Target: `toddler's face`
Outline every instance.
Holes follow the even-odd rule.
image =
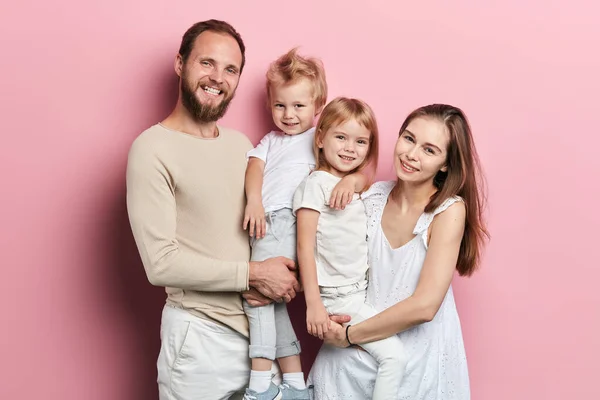
[[[313,127],[316,113],[313,91],[313,84],[307,79],[303,79],[289,84],[272,86],[270,90],[271,109],[274,123],[284,133],[290,135],[300,134]]]

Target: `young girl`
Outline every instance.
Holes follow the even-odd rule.
[[[300,185],[294,195],[293,209],[297,216],[298,256],[301,279],[304,287],[307,309],[307,329],[309,333],[322,339],[329,326],[329,314],[350,315],[352,324],[365,320],[377,313],[373,307],[365,303],[367,283],[367,221],[364,204],[357,193],[343,210],[330,209],[327,204],[332,190],[341,179],[349,174],[362,171],[369,166],[376,167],[378,150],[378,131],[374,115],[370,107],[360,100],[345,98],[336,98],[325,107],[316,128],[314,149],[316,161],[315,170]],[[366,344],[362,347],[376,359],[379,365],[373,399],[380,400],[396,398],[406,363],[405,353],[400,338],[390,337],[383,340]]]

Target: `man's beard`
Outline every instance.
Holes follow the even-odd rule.
[[[222,118],[226,112],[229,105],[234,96],[235,90],[229,97],[228,92],[222,89],[223,100],[218,104],[214,106],[202,104],[198,101],[195,91],[198,89],[204,90],[198,87],[194,89],[184,70],[181,77],[182,81],[181,87],[182,91],[182,102],[184,106],[197,122],[206,123],[211,122],[215,122]]]

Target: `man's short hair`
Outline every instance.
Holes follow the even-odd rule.
[[[179,51],[180,54],[184,63],[186,62],[193,48],[196,39],[202,32],[209,31],[228,35],[235,39],[239,46],[242,56],[242,62],[240,68],[240,74],[243,69],[245,64],[245,46],[241,36],[232,25],[224,21],[212,19],[196,23],[190,27],[183,35]]]

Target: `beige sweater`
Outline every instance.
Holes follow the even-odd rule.
[[[133,234],[149,281],[154,285],[166,287],[167,303],[184,309],[199,317],[216,320],[247,336],[248,326],[242,307],[240,291],[248,289],[248,262],[250,254],[248,235],[242,228],[245,203],[244,182],[247,161],[245,155],[252,147],[251,142],[241,133],[220,126],[218,138],[204,139],[168,129],[158,123],[142,133],[133,143],[129,153],[127,172],[127,206]]]

